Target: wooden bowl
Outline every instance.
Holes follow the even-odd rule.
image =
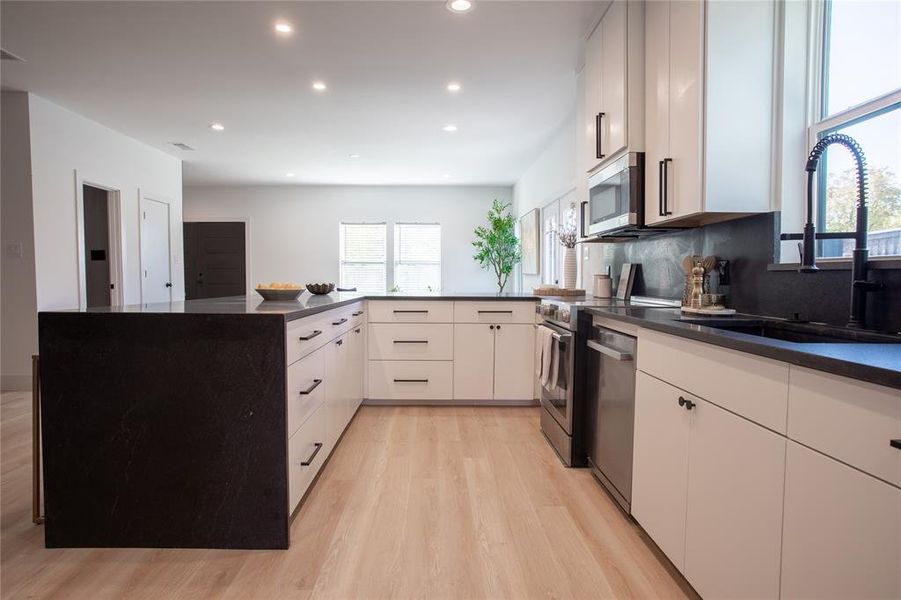
[[[266,301],[295,301],[304,290],[301,288],[288,289],[270,288],[256,288],[255,291]]]
[[[333,291],[335,287],[335,283],[306,283],[306,288],[311,294],[318,295],[322,295],[327,294]]]

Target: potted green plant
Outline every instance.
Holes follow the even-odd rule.
[[[521,262],[522,254],[520,242],[515,233],[515,220],[508,210],[510,203],[504,204],[495,199],[488,214],[488,226],[478,226],[474,232],[477,239],[472,243],[477,251],[474,258],[480,265],[484,269],[493,271],[496,277],[499,294],[503,292],[509,277],[517,263]]]

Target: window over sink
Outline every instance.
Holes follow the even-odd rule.
[[[901,3],[876,0],[828,0],[813,5],[812,13],[814,48],[812,55],[813,120],[808,130],[808,149],[823,136],[834,133],[845,133],[858,141],[867,158],[869,215],[868,244],[870,257],[901,255]],[[847,232],[855,229],[856,183],[852,157],[844,148],[832,146],[825,152],[818,171],[816,227],[818,231]],[[849,258],[855,242],[850,240],[820,240],[817,244],[818,257],[826,258]]]

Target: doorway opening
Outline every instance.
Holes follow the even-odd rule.
[[[246,222],[210,222],[183,222],[184,240],[185,296],[186,300],[235,296],[243,296],[247,293]]]
[[[82,188],[82,254],[83,291],[82,304],[87,307],[102,307],[120,303],[120,297],[118,270],[119,250],[118,239],[118,192],[83,183]]]

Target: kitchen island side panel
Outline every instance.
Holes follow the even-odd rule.
[[[106,314],[74,313],[42,313],[39,318],[45,507],[45,540],[47,547],[139,547],[288,548],[286,408],[285,321],[282,315]]]

